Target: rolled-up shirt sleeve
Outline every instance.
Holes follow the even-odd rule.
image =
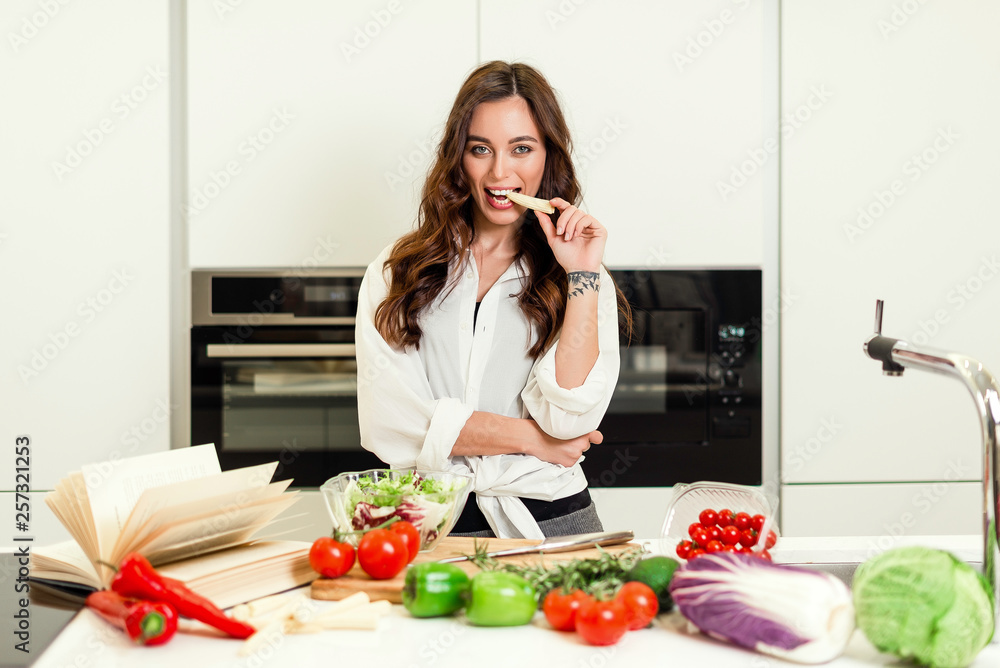
[[[526,411],[546,433],[555,438],[568,439],[584,435],[596,429],[603,418],[618,380],[620,365],[619,330],[616,292],[613,280],[608,272],[602,267],[600,277],[600,294],[598,302],[598,335],[599,355],[584,383],[575,388],[565,389],[556,382],[555,367],[555,353],[559,344],[558,340],[541,356],[533,366],[526,385],[520,396]]]
[[[358,370],[358,402],[361,445],[393,468],[414,467],[431,470],[446,470],[450,468],[450,455],[459,434],[474,410],[456,398],[434,398],[418,352],[410,347],[405,350],[394,349],[382,338],[374,324],[375,311],[386,295],[388,289],[382,266],[388,253],[387,249],[368,267],[360,289],[355,336]]]

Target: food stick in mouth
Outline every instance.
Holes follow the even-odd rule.
[[[550,214],[554,213],[555,209],[548,200],[533,197],[512,191],[507,194],[507,198],[515,203],[528,208]]]

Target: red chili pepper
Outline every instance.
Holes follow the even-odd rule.
[[[131,639],[142,645],[161,645],[170,640],[176,631],[178,620],[177,610],[168,603],[129,598],[110,590],[92,592],[87,598],[85,604],[110,623],[125,631]]]
[[[248,638],[257,631],[254,627],[229,617],[209,600],[193,592],[179,581],[162,576],[154,569],[146,558],[136,553],[131,553],[122,560],[117,573],[113,578],[111,589],[125,596],[169,603],[176,609],[179,614],[205,623],[231,636],[242,639]]]

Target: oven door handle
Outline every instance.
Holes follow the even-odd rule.
[[[355,344],[291,344],[207,344],[206,353],[209,358],[280,358],[301,357],[354,358],[356,354]]]

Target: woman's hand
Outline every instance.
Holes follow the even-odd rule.
[[[543,461],[567,467],[575,465],[580,458],[589,448],[591,444],[600,444],[603,440],[603,435],[597,430],[585,435],[572,439],[567,440],[557,439],[547,435],[539,429],[542,439],[539,445],[530,449],[527,453]]]
[[[608,231],[592,216],[584,212],[563,199],[556,197],[549,201],[560,213],[557,221],[558,229],[553,223],[549,215],[539,211],[535,212],[557,262],[568,272],[577,271],[598,272],[602,261]]]

